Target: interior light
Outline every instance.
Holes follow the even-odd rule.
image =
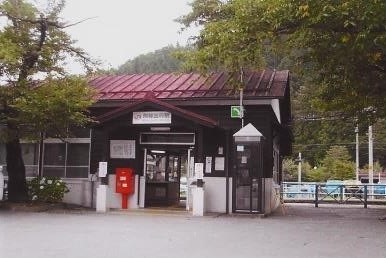
[[[151,150],[152,154],[153,153],[165,154],[166,152],[162,150]]]
[[[170,127],[151,127],[150,130],[153,131],[170,131]]]

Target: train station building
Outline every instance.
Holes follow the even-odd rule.
[[[88,130],[79,130],[76,136],[63,142],[58,139],[45,139],[42,153],[35,144],[24,144],[23,149],[27,171],[30,176],[35,175],[39,152],[43,154],[42,176],[59,176],[65,179],[71,190],[65,197],[66,202],[96,207],[96,189],[100,183],[107,185],[108,208],[121,208],[123,204],[119,188],[130,188],[127,204],[130,209],[138,209],[152,207],[178,208],[191,210],[194,202],[192,192],[196,188],[203,188],[203,211],[224,213],[241,212],[268,214],[278,204],[280,182],[282,177],[282,158],[291,153],[291,134],[289,126],[291,118],[289,72],[264,70],[260,72],[246,72],[241,109],[239,91],[234,89],[232,82],[234,77],[226,73],[214,73],[206,75],[194,74],[140,74],[113,76],[101,76],[91,79],[88,83],[98,91],[97,102],[89,109],[97,122]],[[126,175],[122,176],[120,171],[127,171],[132,174],[130,183],[121,183],[119,179],[126,179]],[[101,176],[101,170],[106,173],[105,178],[100,180],[97,175]],[[240,111],[244,114],[243,119],[238,118]],[[0,164],[3,156],[0,149]]]

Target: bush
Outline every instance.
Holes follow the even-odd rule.
[[[57,177],[37,177],[32,179],[32,180],[28,182],[28,187],[29,195],[32,201],[50,202],[52,203],[61,202],[63,198],[65,193],[69,192],[69,189],[64,181]]]

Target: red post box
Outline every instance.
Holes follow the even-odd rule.
[[[128,197],[129,194],[133,194],[134,192],[134,170],[131,168],[116,168],[116,192],[122,194],[122,209],[127,209],[128,205],[127,203]]]

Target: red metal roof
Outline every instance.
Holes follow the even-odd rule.
[[[206,76],[194,73],[186,74],[145,74],[102,76],[97,77],[89,81],[90,85],[98,90],[98,100],[136,100],[144,98],[147,92],[152,92],[157,99],[209,98],[238,98],[238,93],[231,84],[230,79],[233,77],[224,72],[220,73],[212,73]],[[263,97],[274,98],[280,98],[284,97],[289,78],[289,70],[279,71],[273,71],[265,70],[261,72],[246,72],[244,77],[245,81],[244,98],[259,98]]]

